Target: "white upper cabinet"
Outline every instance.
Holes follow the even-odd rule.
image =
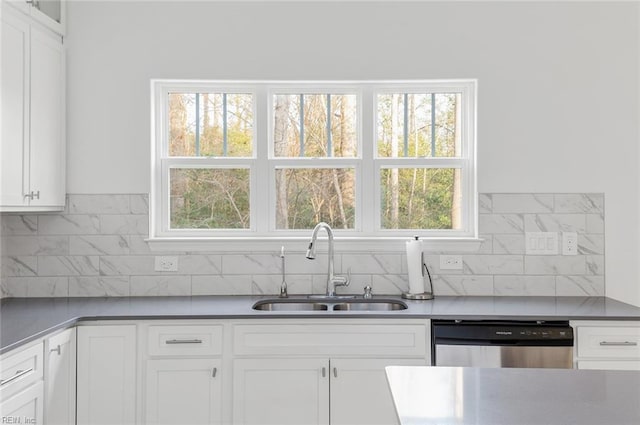
[[[0,211],[58,211],[65,208],[65,177],[64,92],[65,76],[62,38],[37,22],[32,18],[3,3],[1,37],[2,42],[0,80],[2,96],[2,126],[0,144]]]
[[[7,0],[8,3],[23,13],[32,17],[33,19],[60,35],[64,35],[66,27],[66,0]]]

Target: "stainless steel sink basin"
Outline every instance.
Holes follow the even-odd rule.
[[[252,307],[254,310],[267,311],[324,311],[328,310],[328,305],[326,304],[308,300],[280,299],[273,300],[265,300],[256,302]]]
[[[401,301],[391,300],[355,300],[348,302],[343,302],[333,305],[333,310],[336,311],[394,311],[407,309],[407,305]]]
[[[255,303],[252,308],[259,311],[296,311],[298,312],[311,311],[397,311],[407,309],[407,305],[402,301],[390,299],[367,299],[342,296],[340,297],[330,297],[322,298],[322,302],[314,298],[278,298],[261,300]]]

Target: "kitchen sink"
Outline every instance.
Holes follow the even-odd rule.
[[[259,311],[297,311],[299,312],[308,311],[397,311],[407,309],[407,305],[400,301],[388,299],[366,299],[351,297],[326,297],[320,302],[312,298],[296,299],[281,298],[262,300],[255,303],[252,308]]]
[[[307,300],[279,299],[267,300],[259,301],[252,306],[253,310],[268,311],[324,311],[328,310],[328,305],[323,303]]]
[[[403,310],[407,309],[407,305],[401,301],[391,300],[355,300],[348,302],[343,302],[333,305],[333,311],[390,311]]]

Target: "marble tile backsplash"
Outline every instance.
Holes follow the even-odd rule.
[[[148,230],[148,201],[146,195],[133,194],[111,195],[72,195],[68,196],[66,212],[58,214],[0,214],[1,234],[1,297],[83,297],[87,296],[218,295],[277,294],[280,286],[280,259],[277,253],[202,253],[174,252],[179,261],[179,273],[154,272],[154,256],[167,254],[151,252],[145,240]],[[439,255],[429,253],[425,257],[431,271],[435,295],[472,295],[603,296],[605,291],[604,257],[605,253],[604,194],[484,194],[479,196],[479,232],[484,241],[476,253],[461,253],[465,267],[461,270],[439,270]],[[375,294],[400,294],[408,289],[406,260],[403,253],[337,253],[336,270],[352,269],[352,283],[346,292],[361,293],[365,285],[372,285]],[[290,293],[323,293],[325,284],[327,262],[324,256],[313,262],[292,253],[287,259],[287,278]],[[578,232],[578,255],[525,255],[525,232],[564,232]]]

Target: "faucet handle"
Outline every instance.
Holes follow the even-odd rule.
[[[348,268],[347,272],[347,276],[341,275],[334,275],[333,280],[334,286],[349,286],[351,279],[351,268]]]

